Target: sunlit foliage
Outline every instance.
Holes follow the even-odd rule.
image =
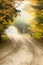
[[[24,9],[27,14],[33,17],[29,19],[28,17],[28,21],[30,24],[30,28],[29,26],[30,32],[30,33],[33,37],[38,38],[43,38],[43,0],[27,0],[29,1],[28,5],[27,3]]]
[[[7,27],[13,23],[13,16],[17,16],[17,11],[13,5],[14,1],[12,0],[0,0],[0,43],[2,41],[1,38],[4,33],[4,32]]]
[[[41,0],[40,1],[35,3],[35,4],[32,5],[32,7],[35,11],[35,15],[32,21],[30,28],[33,35],[34,36],[38,38],[43,38],[43,3],[42,5]],[[37,1],[38,1],[39,0],[37,0]]]

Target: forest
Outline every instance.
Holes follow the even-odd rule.
[[[7,35],[5,34],[5,30],[10,26],[12,25],[17,28],[18,32],[18,33],[23,34],[25,34],[30,33],[27,35],[29,35],[35,38],[39,38],[42,39],[43,37],[43,0],[26,0],[26,3],[25,0],[16,0],[18,1],[14,0],[0,0],[0,42],[2,42],[4,38],[7,38]]]

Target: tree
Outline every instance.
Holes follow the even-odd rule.
[[[33,9],[34,7],[35,13],[36,14],[33,20],[33,22],[31,26],[32,27],[30,28],[34,28],[34,30],[31,29],[32,33],[39,37],[39,38],[43,38],[43,4],[42,0],[37,0],[35,5],[34,3],[32,6]],[[34,26],[35,27],[33,27],[33,26]]]
[[[15,7],[13,6],[13,2],[15,1],[11,0],[0,0],[0,42],[2,42],[2,34],[4,34],[4,32],[7,27],[13,23],[13,16],[15,16],[16,15],[17,17],[17,13]]]

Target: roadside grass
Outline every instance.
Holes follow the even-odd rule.
[[[2,42],[0,42],[0,46],[4,46],[8,40],[8,39],[7,35],[2,35]]]

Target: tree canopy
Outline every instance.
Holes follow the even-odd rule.
[[[37,36],[38,38],[43,38],[43,4],[42,3],[41,0],[40,1],[37,0],[36,3],[32,5],[32,7],[35,10],[35,16],[34,16],[34,19],[32,21],[34,21],[31,23],[31,30],[34,35]],[[32,28],[34,28],[32,29]],[[37,2],[38,1],[38,2]],[[34,29],[34,30],[33,30]]]
[[[17,16],[17,11],[13,5],[14,1],[15,0],[0,0],[0,40],[1,42],[1,38],[2,34],[5,34],[3,33],[6,28],[13,23],[13,16]]]

